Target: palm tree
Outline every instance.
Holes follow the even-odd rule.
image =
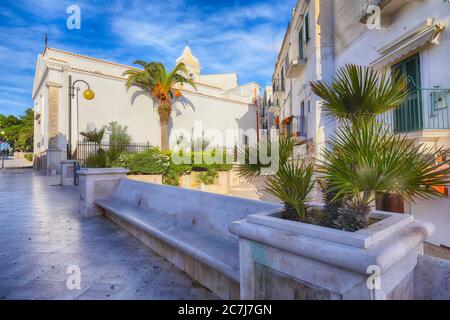
[[[394,193],[406,201],[413,202],[417,199],[430,199],[446,196],[436,190],[436,186],[444,186],[449,184],[450,160],[437,162],[437,158],[450,159],[450,149],[438,148],[430,148],[399,135],[393,133],[381,123],[374,121],[368,121],[357,124],[347,124],[336,131],[336,135],[325,150],[323,155],[325,160],[321,163],[322,179],[326,182],[328,195],[334,195],[332,199],[328,196],[328,203],[332,205],[338,203],[337,212],[325,212],[332,215],[330,226],[349,231],[354,231],[367,227],[372,204],[376,197],[377,193]]]
[[[94,143],[100,147],[101,144],[105,133],[105,127],[103,127],[103,128],[99,130],[95,129],[91,131],[84,132],[80,132],[80,136],[81,135],[86,138],[84,139],[88,142],[90,142]]]
[[[323,81],[310,82],[311,87],[313,92],[324,101],[323,106],[326,114],[331,117],[341,120],[348,120],[351,122],[367,119],[372,119],[377,115],[382,114],[398,107],[408,95],[407,84],[407,77],[399,72],[395,71],[389,76],[384,73],[380,74],[372,68],[359,66],[350,64],[345,66],[338,71],[336,76],[331,84]]]
[[[89,142],[94,143],[97,149],[95,154],[89,156],[86,160],[86,165],[89,167],[103,168],[107,166],[108,158],[105,152],[101,146],[106,129],[105,126],[99,130],[95,129],[91,131],[85,132],[79,132],[84,138],[85,136],[85,141]]]
[[[161,148],[164,152],[169,149],[169,122],[172,110],[172,101],[175,95],[175,87],[178,85],[188,84],[195,88],[193,80],[187,77],[188,72],[184,63],[177,64],[174,69],[167,73],[165,67],[162,63],[154,62],[149,63],[139,60],[134,62],[135,65],[140,65],[144,69],[131,69],[124,72],[123,75],[127,76],[126,89],[136,86],[150,93],[152,97],[157,103],[157,111],[160,119],[161,133]]]
[[[270,141],[266,143],[261,143],[256,146],[246,147],[239,150],[240,154],[238,158],[246,161],[236,164],[236,169],[240,177],[250,181],[259,177],[265,177],[265,191],[274,196],[284,203],[285,214],[285,218],[292,220],[303,221],[308,221],[307,210],[307,203],[315,182],[314,175],[314,166],[310,163],[297,159],[292,159],[294,147],[297,142],[295,138],[282,135],[278,141]],[[278,163],[278,170],[267,177],[262,175],[264,169],[269,168],[274,162]],[[262,164],[259,155],[263,153],[271,157],[272,164]],[[272,148],[278,152],[274,156],[271,153]],[[252,154],[257,156],[254,162],[251,161]],[[273,142],[277,145],[272,146]]]
[[[371,68],[352,65],[347,65],[339,70],[331,85],[321,81],[311,83],[313,92],[325,101],[323,106],[327,115],[339,120],[343,126],[336,131],[336,135],[324,152],[324,162],[319,162],[322,173],[321,179],[326,204],[324,221],[328,226],[350,231],[355,231],[367,226],[372,203],[378,193],[395,193],[407,201],[413,201],[417,198],[432,198],[444,196],[433,187],[448,184],[448,161],[436,163],[437,157],[449,155],[449,149],[429,149],[422,145],[417,146],[411,141],[392,132],[381,123],[377,123],[376,116],[397,108],[408,95],[406,76],[396,72],[389,76],[384,73],[380,74]]]

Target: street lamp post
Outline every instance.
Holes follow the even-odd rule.
[[[1,163],[1,167],[3,170],[4,166],[4,161],[6,152],[3,145],[4,141],[3,140],[5,135],[5,131],[1,130],[1,126],[0,128],[1,132],[0,133],[0,138],[1,136],[0,143],[0,149]]]
[[[87,88],[83,93],[83,97],[87,100],[91,100],[95,98],[95,93],[91,89],[89,84],[84,80],[77,80],[72,83],[72,77],[73,76],[69,75],[69,88],[68,92],[69,106],[68,110],[69,114],[68,129],[69,133],[68,135],[67,158],[70,159],[72,158],[72,100],[75,96],[75,89],[76,89],[75,85],[80,82],[86,84]],[[79,130],[78,125],[78,116],[79,118],[78,109],[78,102],[77,104],[77,130]]]

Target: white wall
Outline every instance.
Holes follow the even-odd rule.
[[[419,200],[415,203],[410,205],[410,209],[409,213],[413,214],[416,219],[430,222],[434,224],[436,231],[427,241],[438,246],[442,244],[450,248],[450,200],[446,199],[435,199],[433,200]]]
[[[100,78],[96,76],[73,74],[73,81],[80,78],[89,82],[96,95],[94,100],[90,101],[82,99],[82,94],[85,87],[80,83],[81,90],[78,95],[79,115],[79,131],[85,131],[100,128],[112,121],[116,121],[120,124],[128,126],[128,130],[135,142],[143,143],[148,142],[156,146],[160,146],[160,131],[159,118],[152,99],[147,94],[135,96],[133,104],[133,95],[140,91],[133,87],[127,92],[125,82],[121,80]],[[202,94],[182,91],[183,97],[176,100],[173,106],[171,130],[184,129],[191,131],[195,121],[201,122],[204,130],[211,129],[217,129],[225,134],[225,130],[238,130],[238,120],[250,109],[247,104],[218,99]],[[74,100],[73,118],[76,123],[76,101]],[[76,132],[76,124],[73,131]]]

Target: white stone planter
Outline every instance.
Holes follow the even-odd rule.
[[[417,257],[422,251],[423,241],[433,233],[434,227],[429,223],[414,221],[413,216],[377,211],[372,213],[372,218],[381,220],[368,228],[353,233],[281,219],[282,209],[253,215],[244,220],[233,223],[229,230],[240,237],[240,250],[241,298],[246,299],[414,299],[414,270],[417,264]]]
[[[74,185],[74,181],[75,165],[73,160],[63,160],[59,163],[61,163],[61,185],[65,186],[69,186]]]
[[[100,209],[94,204],[95,199],[109,196],[113,194],[120,180],[126,178],[129,171],[128,169],[120,168],[89,168],[78,170],[80,190],[80,200],[78,212],[85,217],[90,217],[100,215],[101,213]]]
[[[128,175],[127,178],[131,180],[139,181],[148,183],[161,184],[163,183],[163,175],[161,174],[156,174],[152,175]]]

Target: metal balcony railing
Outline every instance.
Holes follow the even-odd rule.
[[[438,87],[430,88],[421,88],[416,85],[413,80],[409,78],[408,80],[411,84],[410,92],[405,102],[396,109],[379,116],[379,120],[384,122],[393,132],[403,133],[427,130],[450,130],[450,89]]]

